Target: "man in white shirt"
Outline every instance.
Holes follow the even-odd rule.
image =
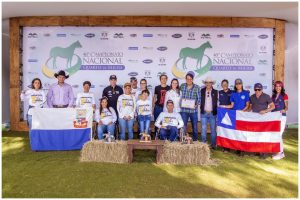
[[[83,83],[83,87],[84,91],[82,93],[78,93],[77,95],[76,102],[76,107],[85,108],[92,107],[94,111],[96,107],[95,101],[94,94],[89,92],[91,86],[91,82],[90,81],[86,81]]]
[[[155,123],[155,126],[159,128],[160,128],[160,138],[161,140],[165,140],[167,139],[171,141],[175,141],[178,136],[178,129],[183,127],[184,125],[183,121],[180,114],[175,112],[173,112],[174,107],[174,103],[172,100],[168,100],[167,103],[167,112],[162,112],[158,117]]]

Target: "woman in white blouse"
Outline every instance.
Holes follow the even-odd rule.
[[[166,105],[168,100],[172,100],[174,103],[174,112],[179,113],[181,111],[180,107],[181,93],[180,95],[179,83],[178,79],[174,78],[171,82],[171,88],[170,90],[166,92],[166,94],[165,98],[163,111],[166,112],[167,110]]]

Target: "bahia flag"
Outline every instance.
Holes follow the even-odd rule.
[[[83,109],[77,108],[33,108],[32,128],[30,132],[30,144],[33,151],[63,150],[72,150],[81,149],[84,143],[90,140],[91,136],[92,127],[93,119],[93,112],[92,108],[85,108]]]
[[[239,111],[222,108],[218,108],[218,126],[217,141],[217,145],[227,148],[249,152],[253,152],[272,153],[280,152],[281,132],[281,118],[282,116],[280,112],[276,112],[268,113],[262,115],[258,113],[248,112]]]

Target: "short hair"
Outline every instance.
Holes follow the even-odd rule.
[[[225,82],[228,84],[229,83],[227,79],[223,79],[221,83],[222,85],[224,81]]]
[[[83,86],[86,84],[90,85],[88,86],[91,87],[91,82],[89,81],[84,81],[83,84]]]
[[[141,93],[143,93],[141,94],[146,93],[149,97],[150,93],[148,89],[143,90]]]
[[[171,99],[167,101],[167,106],[169,104],[173,104],[174,105],[173,99],[172,101]]]
[[[40,88],[38,89],[42,89],[42,83],[40,79],[39,78],[35,78],[32,80],[31,87],[32,89],[36,89],[34,87],[34,83],[37,79],[40,83]]]
[[[161,74],[159,78],[160,78],[160,81],[162,77],[165,76],[168,80],[168,76],[165,74]]]

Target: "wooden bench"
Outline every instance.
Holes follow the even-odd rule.
[[[146,150],[147,149],[156,150],[156,163],[158,164],[160,163],[160,159],[162,154],[163,148],[165,141],[159,140],[153,140],[150,142],[141,142],[138,140],[128,140],[127,144],[128,146],[128,162],[131,163],[132,163],[133,159],[133,151],[136,149],[142,149]]]

